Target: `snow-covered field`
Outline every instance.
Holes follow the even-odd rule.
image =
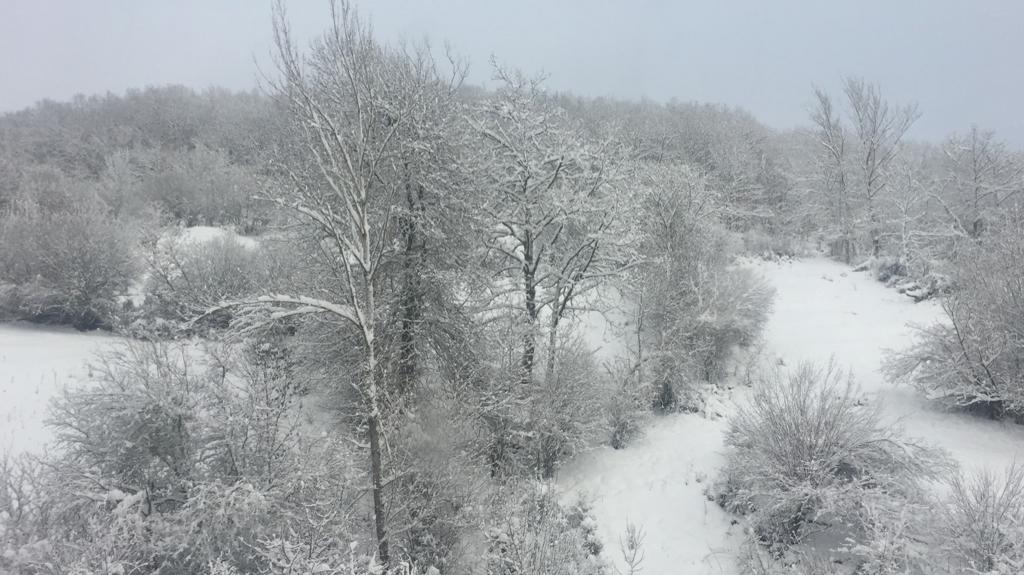
[[[68,328],[45,327],[19,323],[0,323],[0,451],[18,452],[37,451],[49,440],[50,434],[44,423],[49,402],[63,385],[71,383],[88,374],[87,362],[93,359],[95,354],[118,341],[117,337],[95,332],[85,333]]]
[[[51,438],[45,423],[49,401],[63,385],[74,382],[87,374],[87,363],[94,360],[97,354],[121,338],[98,332],[82,333],[69,328],[38,326],[22,323],[0,323],[0,451],[19,452],[39,449]],[[162,246],[176,248],[208,242],[219,239],[233,239],[245,247],[255,249],[260,245],[256,239],[238,235],[225,228],[198,226],[174,230],[161,237]],[[142,287],[145,278],[140,278],[132,288],[128,297],[138,305],[143,302]]]
[[[885,350],[903,347],[911,341],[914,326],[941,320],[941,311],[935,302],[916,303],[863,273],[853,273],[849,267],[819,257],[790,262],[750,262],[777,290],[775,308],[765,332],[765,364],[780,363],[792,367],[803,361],[827,362],[832,356],[841,368],[850,370],[870,400],[882,403],[884,416],[901,422],[907,433],[947,450],[964,468],[1001,468],[1024,455],[1024,426],[996,422],[941,410],[923,400],[913,389],[890,386],[879,373]],[[644,571],[646,575],[695,574],[729,574],[739,572],[732,559],[743,537],[739,526],[704,496],[704,485],[713,479],[723,462],[722,447],[726,421],[689,413],[657,419],[643,439],[618,452],[607,447],[584,454],[561,471],[558,482],[567,499],[585,492],[592,500],[606,554],[622,570],[618,544],[629,521],[642,526],[646,533]]]

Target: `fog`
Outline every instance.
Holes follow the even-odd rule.
[[[1024,118],[1010,113],[1024,97],[1024,74],[1022,69],[1024,4],[1008,0],[978,3],[947,0],[821,2],[803,0],[684,3],[661,1],[611,2],[526,0],[498,5],[492,2],[383,0],[360,2],[362,12],[370,16],[377,34],[388,41],[428,38],[440,50],[446,42],[472,63],[470,80],[484,84],[490,77],[490,57],[534,73],[548,73],[548,87],[591,96],[709,101],[744,107],[773,127],[784,128],[806,123],[812,84],[836,91],[844,76],[863,76],[880,85],[895,102],[917,101],[923,114],[909,135],[933,142],[973,124],[993,129],[1014,146],[1024,145]],[[105,0],[99,2],[3,0],[0,19],[0,111],[16,110],[45,98],[63,100],[78,93],[93,94],[175,82],[198,88],[215,85],[244,90],[258,85],[258,65],[269,70],[271,5],[266,1],[223,0],[164,3]],[[300,40],[312,38],[329,16],[323,2],[290,2],[287,10]]]

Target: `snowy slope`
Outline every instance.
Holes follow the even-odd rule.
[[[99,333],[82,333],[69,328],[44,327],[18,323],[0,323],[0,451],[22,452],[39,450],[50,436],[43,422],[49,401],[63,385],[74,382],[78,378],[87,374],[86,362],[91,360],[95,353],[119,340],[115,337]]]
[[[777,287],[775,310],[766,329],[766,352],[792,366],[801,361],[826,362],[833,354],[840,367],[850,370],[863,390],[880,402],[887,417],[900,421],[908,435],[922,438],[948,451],[965,468],[987,467],[1001,469],[1016,458],[1024,460],[1024,426],[986,420],[973,416],[945,411],[925,401],[914,389],[904,386],[895,387],[885,381],[879,370],[885,350],[905,347],[914,337],[913,325],[926,325],[941,320],[942,311],[936,301],[917,303],[876,281],[867,273],[853,273],[847,266],[822,258],[780,263],[760,262],[750,263]]]
[[[1001,468],[1018,458],[1024,461],[1024,427],[940,410],[922,399],[913,389],[891,386],[881,377],[880,368],[885,350],[900,348],[912,341],[914,324],[922,325],[941,320],[941,311],[935,302],[916,303],[864,274],[854,273],[848,267],[819,257],[791,262],[747,262],[777,288],[774,311],[765,330],[765,364],[780,361],[790,368],[802,361],[826,362],[833,356],[840,367],[850,370],[867,396],[883,405],[885,417],[900,421],[908,433],[945,449],[965,468]],[[713,480],[724,461],[722,450],[726,420],[712,420],[693,413],[656,419],[644,438],[620,451],[602,447],[579,457],[560,471],[558,485],[568,502],[579,492],[590,496],[607,557],[623,570],[618,545],[629,521],[643,526],[646,533],[644,575],[738,574],[733,557],[742,540],[741,525],[731,525],[731,518],[703,496],[704,484]],[[590,341],[604,341],[607,349],[616,349],[596,335],[609,333],[602,321],[593,317],[594,326],[584,326]]]
[[[646,436],[623,450],[602,448],[583,455],[565,467],[559,474],[559,487],[571,497],[580,494],[591,499],[599,527],[598,534],[604,543],[604,557],[625,573],[619,544],[630,522],[642,527],[646,535],[643,546],[645,558],[641,565],[643,573],[651,575],[670,574],[714,575],[736,573],[734,557],[743,538],[740,525],[731,525],[732,518],[702,493],[723,463],[722,442],[726,424],[723,418],[712,420],[696,414],[679,414],[658,419],[646,431]]]

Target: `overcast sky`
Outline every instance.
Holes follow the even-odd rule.
[[[357,3],[384,41],[427,36],[437,46],[446,41],[472,62],[471,81],[482,82],[489,78],[489,56],[529,72],[546,71],[550,88],[592,96],[710,101],[745,107],[770,126],[785,128],[804,123],[814,83],[837,92],[843,75],[858,75],[879,84],[891,101],[918,101],[922,116],[912,133],[917,138],[935,140],[974,124],[994,130],[1016,146],[1024,147],[1024,0],[706,0],[699,2],[660,0],[520,0],[505,2],[478,0],[363,0]],[[43,98],[64,100],[77,93],[93,94],[175,82],[199,88],[216,85],[237,89],[253,88],[257,75],[255,61],[267,62],[270,48],[270,2],[261,0],[0,0],[0,111],[19,109]],[[291,0],[288,8],[297,36],[308,39],[325,26],[326,0]]]

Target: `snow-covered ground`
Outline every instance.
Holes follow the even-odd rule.
[[[591,501],[606,559],[613,561],[622,573],[627,572],[622,559],[620,543],[625,537],[627,525],[632,523],[644,530],[642,573],[651,575],[674,574],[713,575],[736,573],[735,558],[743,537],[740,525],[732,525],[732,518],[715,503],[704,496],[705,487],[725,461],[722,452],[726,422],[724,418],[711,419],[695,414],[678,414],[657,419],[646,431],[643,438],[622,450],[602,448],[579,457],[560,471],[558,482],[568,501],[579,493]]]
[[[823,362],[834,356],[839,366],[851,370],[864,391],[882,404],[888,417],[900,419],[909,435],[920,437],[948,450],[964,467],[1001,467],[1024,455],[1024,427],[940,410],[924,401],[913,389],[890,387],[878,372],[885,349],[905,346],[913,335],[912,325],[940,320],[941,313],[934,301],[917,304],[864,274],[851,272],[848,267],[823,259],[808,259],[792,262],[751,262],[777,289],[775,308],[766,329],[765,355],[790,367],[807,360]],[[722,450],[726,419],[686,413],[655,419],[643,438],[623,450],[598,449],[577,458],[560,472],[558,486],[568,499],[582,492],[591,498],[608,559],[620,562],[619,543],[630,521],[645,531],[643,572],[648,575],[681,574],[736,574],[733,558],[742,539],[741,527],[704,496],[704,488],[724,462]],[[61,386],[87,374],[86,362],[119,339],[108,335],[21,324],[0,324],[0,448],[16,451],[37,450],[50,437],[43,423],[49,400]],[[584,335],[605,362],[624,349],[604,317],[594,313],[583,320]]]
[[[765,330],[765,364],[780,362],[789,368],[803,361],[826,362],[833,356],[839,367],[850,371],[870,400],[882,403],[884,416],[901,422],[907,433],[947,450],[964,468],[988,467],[998,470],[1024,454],[1024,427],[941,410],[922,399],[915,390],[887,384],[879,371],[886,349],[899,349],[912,341],[914,324],[922,325],[941,320],[941,310],[935,302],[917,303],[863,274],[822,257],[789,262],[750,262],[777,290],[774,311]],[[590,497],[608,558],[622,568],[618,545],[628,522],[643,526],[646,533],[644,571],[646,575],[696,574],[737,574],[733,557],[743,538],[739,525],[731,525],[731,518],[704,497],[704,485],[715,477],[724,460],[722,450],[726,421],[689,413],[657,419],[641,440],[619,452],[605,447],[580,456],[562,470],[557,483],[567,499],[583,492]],[[601,333],[603,324],[588,329]]]
[[[178,228],[165,235],[160,241],[164,242],[173,241],[179,247],[188,245],[201,244],[217,240],[234,240],[246,248],[253,249],[259,247],[259,242],[256,238],[240,235],[229,229],[212,226],[194,226],[186,228]]]
[[[920,438],[945,449],[965,468],[987,467],[1000,470],[1016,458],[1024,459],[1024,426],[987,420],[970,415],[946,411],[924,400],[916,390],[905,386],[894,386],[885,381],[879,370],[885,350],[907,347],[914,337],[913,325],[927,325],[941,320],[942,313],[937,301],[917,303],[876,281],[866,273],[854,273],[846,266],[821,258],[782,263],[757,262],[753,264],[777,289],[774,312],[766,330],[766,353],[790,366],[803,361],[827,362],[830,356],[834,356],[838,366],[851,371],[862,389],[880,403],[886,416],[901,423],[907,435]]]
[[[68,328],[47,327],[18,323],[0,323],[0,451],[14,452],[37,451],[52,437],[44,423],[49,402],[64,385],[72,383],[88,374],[87,362],[93,359],[96,354],[118,341],[117,337],[96,332],[84,333]]]

